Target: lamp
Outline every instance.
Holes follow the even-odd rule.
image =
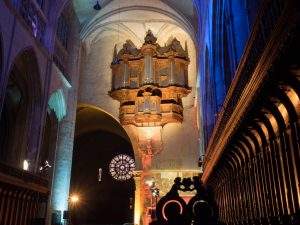
[[[69,220],[67,224],[73,224],[72,218],[74,213],[75,213],[75,209],[76,207],[79,203],[80,199],[78,195],[76,194],[71,194],[68,199],[69,206],[69,210],[66,212],[65,219],[68,220]]]
[[[23,169],[27,171],[29,170],[29,163],[30,165],[29,160],[25,159],[23,162]]]
[[[39,170],[40,172],[45,171],[49,168],[51,168],[51,166],[47,160],[40,166]]]
[[[96,3],[93,7],[94,9],[98,11],[101,10],[101,6],[98,0],[97,1]]]

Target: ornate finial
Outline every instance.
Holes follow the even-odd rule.
[[[187,41],[185,41],[185,49],[186,55],[188,58],[188,52]]]
[[[117,51],[117,45],[115,45],[114,48],[113,58],[112,65],[117,64],[119,64],[120,63],[118,58]]]
[[[155,44],[157,39],[156,36],[155,38],[151,30],[149,29],[147,32],[147,33],[144,39],[145,40],[144,44]]]

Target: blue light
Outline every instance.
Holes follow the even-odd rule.
[[[55,113],[58,120],[59,121],[60,121],[65,117],[67,112],[65,100],[63,92],[60,88],[59,90],[58,90],[51,95],[48,103],[48,109],[49,111],[53,110]]]

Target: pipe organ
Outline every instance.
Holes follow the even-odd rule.
[[[188,72],[189,58],[186,44],[184,49],[175,37],[169,45],[165,44],[162,48],[156,41],[157,39],[149,29],[144,39],[145,41],[140,49],[137,49],[131,41],[127,40],[122,49],[118,53],[115,46],[113,61],[111,64],[112,74],[112,90],[108,93],[112,98],[120,102],[120,113],[119,115],[121,124],[126,125],[131,124],[139,127],[162,126],[168,123],[183,122],[183,111],[182,98],[187,96],[192,91],[188,84]]]

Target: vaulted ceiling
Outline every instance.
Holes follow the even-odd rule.
[[[188,19],[195,29],[197,25],[197,14],[192,0],[161,0],[161,2],[162,2],[174,9],[174,10],[178,12]],[[74,7],[80,22],[82,24],[88,23],[88,21],[92,19],[92,18],[99,12],[93,9],[94,4],[95,6],[96,0],[73,0]],[[112,2],[114,2],[113,4],[118,6],[123,0],[99,0],[100,4],[102,8],[103,9],[107,7],[112,7]],[[152,4],[159,0],[145,0],[143,1],[137,1],[137,5],[147,1],[151,3]]]
[[[112,54],[115,44],[119,51],[128,38],[138,49],[143,45],[146,32],[150,29],[157,38],[157,43],[162,46],[167,44],[175,38],[184,46],[186,42],[191,60],[189,68],[189,84],[192,88],[192,92],[183,102],[184,107],[192,107],[195,103],[197,72],[197,57],[196,53],[198,37],[197,36],[197,14],[192,0],[100,0],[101,10],[94,10],[93,7],[96,2],[95,0],[73,0],[74,7],[81,24],[81,38],[88,60],[86,64],[86,69],[82,74],[92,80],[81,79],[79,100],[81,101],[100,106],[117,116],[116,107],[105,107],[106,101],[101,101],[103,95],[107,95],[110,88],[111,77],[106,75],[111,73],[109,66],[112,60]]]

